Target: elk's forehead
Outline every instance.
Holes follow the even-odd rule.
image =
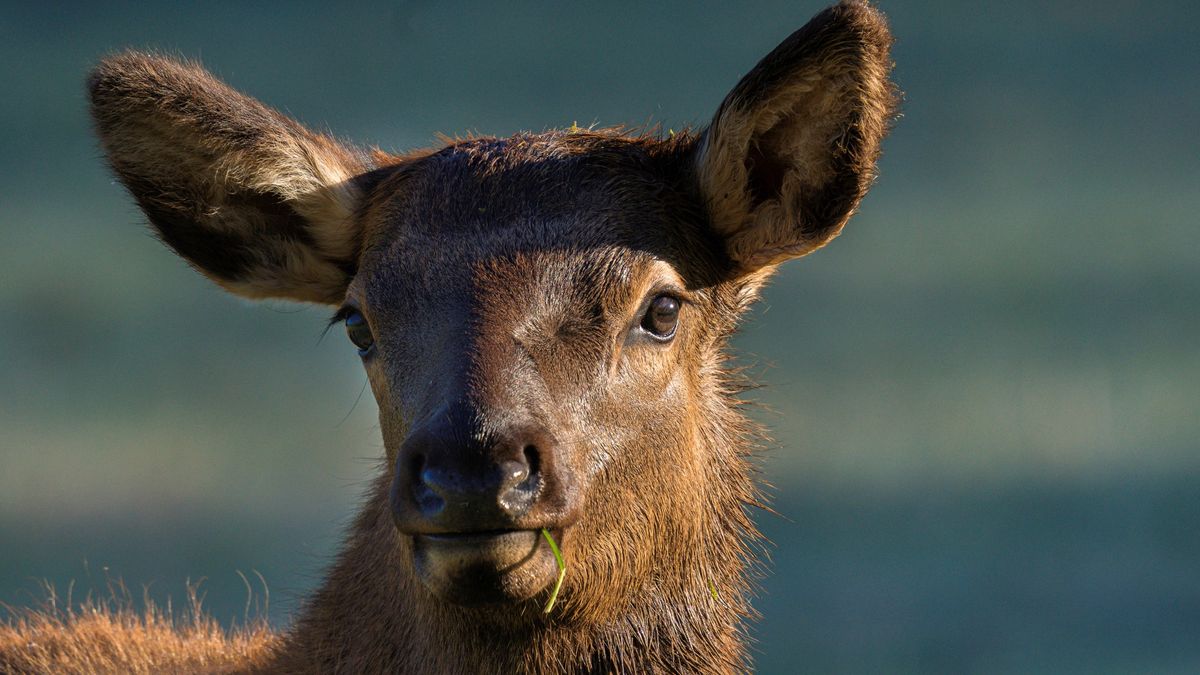
[[[516,292],[541,293],[543,302],[574,299],[580,294],[621,294],[654,261],[666,261],[679,270],[704,259],[705,253],[687,234],[703,230],[696,222],[690,196],[680,189],[676,166],[656,154],[656,142],[615,136],[559,133],[467,141],[399,166],[374,189],[365,212],[370,233],[357,284],[377,302],[387,297],[420,295],[425,298],[479,292],[481,284],[502,296]]]
[[[689,197],[679,187],[677,154],[663,153],[657,142],[610,135],[554,132],[501,139],[480,139],[458,143],[416,160],[402,163],[373,190],[367,210],[368,249],[392,248],[401,256],[405,248],[424,248],[435,254],[461,255],[470,258],[525,251],[596,248],[621,245],[663,256],[676,246],[675,231]]]

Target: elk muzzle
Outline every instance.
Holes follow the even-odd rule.
[[[565,456],[565,449],[548,429],[536,422],[511,423],[494,430],[473,405],[463,403],[442,406],[411,432],[398,451],[389,504],[399,533],[411,537],[414,569],[421,581],[437,596],[462,605],[526,600],[547,587],[557,574],[554,558],[539,533],[545,527],[560,539],[579,511],[574,475]]]

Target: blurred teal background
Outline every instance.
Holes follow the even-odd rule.
[[[780,516],[756,516],[774,544],[754,630],[757,665],[762,673],[1067,673],[1200,672],[1200,28],[1200,6],[1190,2],[1019,2],[881,2],[897,35],[895,76],[907,94],[903,116],[886,145],[879,182],[844,235],[829,248],[786,267],[749,321],[737,346],[767,386],[754,394],[777,441],[764,461]],[[0,602],[29,604],[42,577],[62,588],[101,588],[106,574],[179,602],[186,579],[206,578],[207,604],[223,622],[241,618],[246,594],[237,572],[261,571],[271,586],[271,619],[283,624],[318,578],[382,451],[373,404],[354,351],[337,332],[319,341],[326,311],[283,304],[254,305],[223,295],[155,242],[132,203],[106,172],[88,128],[82,80],[98,56],[126,46],[152,47],[198,58],[234,85],[317,127],[392,151],[433,144],[435,132],[500,134],[595,122],[702,126],[740,75],[821,7],[818,3],[675,2],[653,4],[404,2],[377,5],[206,3],[4,3],[0,14]]]

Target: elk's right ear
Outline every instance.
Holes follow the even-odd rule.
[[[88,78],[92,116],[109,162],[165,243],[218,284],[239,295],[255,298],[275,297],[331,304],[340,303],[357,266],[362,237],[353,217],[361,197],[355,178],[371,168],[365,157],[226,86],[197,65],[131,51],[102,61]]]
[[[697,174],[711,220],[739,274],[749,274],[815,250],[835,237],[852,214],[873,179],[880,143],[887,129],[897,94],[889,81],[891,36],[882,15],[862,2],[843,2],[822,12],[789,37],[750,71],[726,98],[702,138],[697,157]]]

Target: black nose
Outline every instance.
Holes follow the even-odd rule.
[[[527,434],[515,434],[513,438],[496,439],[479,443],[471,442],[452,450],[433,439],[422,439],[420,450],[414,449],[410,462],[414,468],[419,467],[414,476],[413,494],[420,513],[425,519],[454,518],[445,511],[460,508],[467,508],[485,511],[494,505],[508,517],[515,518],[528,509],[536,493],[538,478],[536,467],[539,450],[535,443],[526,441]],[[455,457],[456,452],[464,456]]]
[[[410,434],[398,453],[396,471],[391,493],[391,505],[397,526],[404,532],[419,534],[457,533],[529,528],[548,482],[543,472],[544,459],[557,453],[557,444],[548,432],[534,424],[519,425],[506,431],[479,434],[470,411],[446,410],[446,414],[437,414]]]

